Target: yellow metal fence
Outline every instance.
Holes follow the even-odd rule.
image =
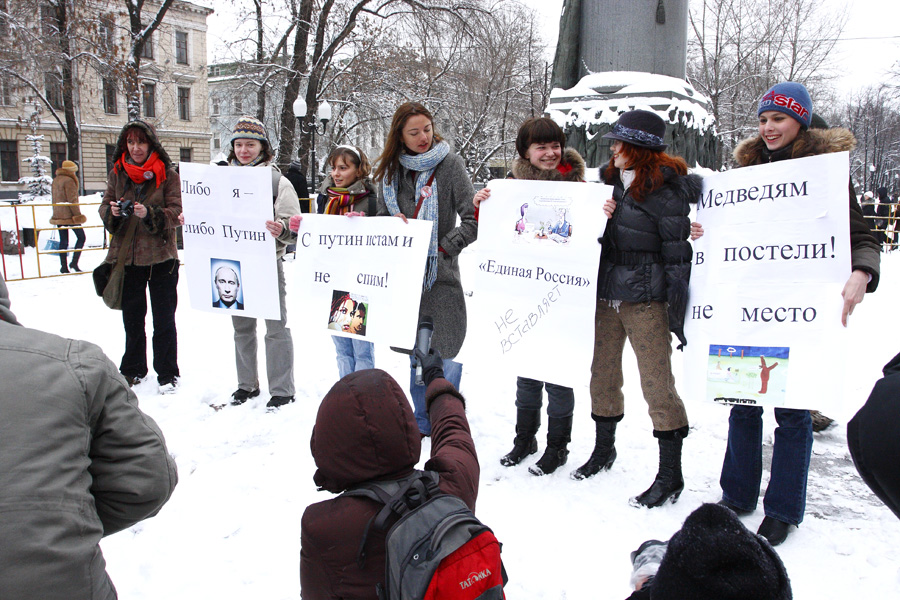
[[[108,236],[102,224],[90,224],[92,220],[99,222],[99,218],[89,214],[87,222],[83,225],[67,226],[68,229],[92,230],[93,234],[89,236],[87,230],[85,246],[79,250],[72,249],[42,250],[49,236],[44,232],[56,232],[60,228],[49,224],[48,214],[56,204],[30,204],[0,204],[0,231],[2,231],[2,249],[0,249],[0,270],[7,281],[23,280],[71,275],[81,273],[46,273],[42,272],[41,257],[47,255],[58,257],[62,254],[70,254],[74,252],[106,252],[108,245]],[[79,203],[79,207],[99,206],[100,202]],[[74,235],[69,235],[70,244],[74,244]],[[34,251],[28,250],[33,245]],[[84,273],[90,272],[87,268]]]

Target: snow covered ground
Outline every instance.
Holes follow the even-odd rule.
[[[295,329],[297,402],[274,413],[265,412],[266,393],[242,406],[213,410],[209,405],[226,403],[236,385],[231,323],[221,316],[189,309],[185,280],[181,280],[178,318],[181,386],[174,395],[158,395],[155,376],[135,388],[143,409],[157,420],[178,463],[180,481],[171,500],[157,517],[103,540],[108,569],[122,599],[283,599],[299,597],[300,516],[307,505],[329,497],[315,490],[309,440],[319,401],[338,377],[333,346],[328,336],[308,336]],[[526,471],[536,456],[515,468],[503,468],[497,460],[512,447],[515,378],[493,374],[489,366],[466,363],[461,384],[482,466],[478,513],[504,543],[504,560],[510,576],[507,598],[620,599],[629,595],[629,553],[647,538],[667,539],[697,505],[720,498],[718,481],[727,430],[727,409],[685,397],[693,430],[683,446],[686,489],[678,503],[653,510],[631,508],[627,500],[650,485],[656,469],[657,451],[632,355],[626,351],[626,416],[618,432],[619,457],[611,471],[578,483],[568,475],[588,457],[594,441],[587,382],[578,390],[570,463],[551,476],[535,478]],[[795,598],[836,599],[900,596],[900,523],[869,491],[855,472],[846,445],[845,423],[866,398],[882,367],[900,348],[893,317],[900,292],[900,253],[883,256],[881,288],[862,303],[851,318],[853,354],[844,368],[848,372],[845,409],[835,416],[841,425],[816,436],[805,522],[778,550],[791,576]],[[13,310],[24,325],[98,343],[117,364],[125,342],[119,313],[108,310],[94,294],[90,275],[9,282]],[[409,377],[405,357],[378,347],[375,364],[393,374],[405,389]],[[474,256],[470,248],[463,254],[463,284],[473,282]],[[744,522],[754,531],[763,517],[761,508]],[[774,422],[767,410],[765,437],[770,446]],[[95,251],[81,261],[92,267],[103,255]],[[297,283],[288,265],[288,300]],[[478,332],[469,331],[469,343],[478,342]]]

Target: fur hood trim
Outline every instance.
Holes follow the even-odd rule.
[[[79,180],[76,174],[66,169],[60,168],[56,170],[55,175],[56,177],[65,176],[71,178],[77,185]]]
[[[670,179],[667,176],[666,182],[676,194],[686,199],[690,204],[697,204],[702,192],[702,177],[697,174],[688,174],[684,176],[675,176]]]
[[[793,144],[791,159],[852,150],[856,145],[856,139],[849,130],[842,128],[833,128],[827,130],[813,129],[800,132]],[[765,157],[766,147],[760,135],[744,140],[738,144],[733,153],[734,158],[738,165],[745,166],[768,162]]]
[[[527,160],[520,157],[515,160],[512,166],[512,176],[516,179],[525,180],[570,181],[583,182],[585,175],[585,162],[579,153],[574,149],[569,146],[564,149],[561,162],[572,166],[572,170],[564,175],[555,169],[551,170],[543,170],[534,166]]]

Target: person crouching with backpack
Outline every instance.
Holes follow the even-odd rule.
[[[336,494],[353,490],[366,483],[405,479],[415,475],[415,466],[420,459],[421,437],[414,414],[403,390],[392,376],[378,368],[351,373],[337,382],[325,396],[319,408],[311,439],[311,451],[317,467],[313,480],[320,489]],[[386,530],[371,525],[384,506],[372,500],[347,494],[307,506],[302,518],[300,565],[301,596],[305,600],[335,599],[356,600],[377,600],[376,586],[385,585]],[[426,406],[432,423],[431,456],[423,468],[438,474],[440,491],[458,497],[473,511],[478,491],[480,468],[465,412],[465,399],[444,376],[441,355],[432,349],[429,355],[421,355],[426,393]]]

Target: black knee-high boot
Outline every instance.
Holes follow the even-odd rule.
[[[614,444],[615,440],[615,433],[618,419],[612,420],[602,419],[592,414],[592,418],[595,420],[596,438],[594,450],[586,463],[571,473],[573,479],[580,480],[591,477],[600,471],[609,469],[615,461],[617,454]]]
[[[684,483],[681,466],[682,442],[688,431],[688,426],[676,430],[664,432],[654,432],[658,436],[659,452],[659,469],[653,484],[643,493],[632,499],[632,505],[651,508],[658,507],[670,500],[676,502],[684,488]]]
[[[540,410],[524,409],[517,409],[516,436],[514,439],[514,448],[507,454],[500,459],[500,463],[504,466],[514,466],[518,464],[526,457],[537,452],[537,445],[536,434],[540,425]]]
[[[548,445],[542,457],[533,465],[529,468],[529,472],[538,476],[552,473],[559,467],[565,464],[569,453],[567,446],[571,438],[573,416],[562,418],[548,417]]]

